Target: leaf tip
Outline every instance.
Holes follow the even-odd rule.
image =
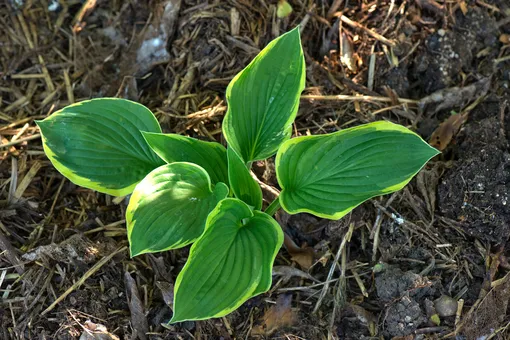
[[[179,323],[187,321],[199,320],[203,320],[204,318],[197,315],[192,316],[189,312],[184,310],[179,307],[176,308],[175,298],[174,300],[173,310],[173,314],[171,318],[168,322],[168,325]],[[176,293],[176,289],[174,286],[174,296]]]
[[[424,145],[425,143],[428,148],[428,155],[429,157],[427,161],[442,153],[442,152],[425,141],[423,139]]]
[[[41,131],[44,129],[48,126],[48,123],[45,118],[44,120],[36,120],[34,121]]]
[[[300,29],[301,25],[299,23],[298,25],[288,32],[287,34],[297,34],[298,37],[300,37]]]
[[[293,45],[294,44],[298,45],[301,52],[300,53],[300,54],[304,53],[302,51],[301,33],[300,29],[300,25],[297,25],[297,26],[283,35],[281,36],[284,37],[285,37],[289,39],[290,42],[291,40]]]
[[[174,324],[185,321],[186,320],[178,317],[176,317],[175,311],[174,309],[174,314],[170,320],[169,322],[168,320],[168,325]]]

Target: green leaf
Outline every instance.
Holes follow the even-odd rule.
[[[260,210],[262,206],[262,192],[260,187],[253,177],[251,176],[250,172],[244,163],[234,150],[230,148],[227,149],[228,161],[228,170],[230,186],[235,196],[257,210]]]
[[[283,242],[283,234],[280,227],[275,220],[266,214],[259,211],[252,211],[248,205],[237,199],[228,198],[221,201],[208,217],[205,233],[193,244],[187,263],[177,278],[175,286],[174,314],[171,323],[179,322],[187,320],[200,320],[215,317],[221,317],[233,311],[250,298],[266,291],[270,288],[272,279],[271,275],[273,262],[279,249]]]
[[[228,183],[227,157],[225,148],[220,143],[202,141],[189,137],[172,134],[148,133],[143,133],[148,144],[162,159],[168,163],[179,162],[188,162],[196,164],[204,168],[210,176],[213,183],[223,182]]]
[[[291,130],[291,125],[295,118],[299,104],[299,97],[305,85],[305,65],[298,27],[269,43],[246,68],[235,77],[228,86],[226,96],[228,104],[228,110],[223,123],[223,133],[228,143],[239,155],[246,162],[265,159],[274,154],[282,142],[290,138]]]
[[[142,105],[128,100],[111,98],[102,98],[84,101],[68,106],[37,123],[41,131],[44,150],[47,156],[58,171],[77,185],[115,196],[122,196],[131,193],[136,184],[140,181],[152,170],[164,163],[148,146],[140,131],[161,132],[159,123],[149,109]]]
[[[280,18],[284,18],[288,16],[292,13],[293,9],[291,5],[285,0],[280,0],[278,1],[277,10],[277,17]]]
[[[197,239],[203,233],[207,216],[219,202],[228,195],[229,189],[224,183],[219,183],[213,187],[206,171],[196,164],[180,162],[164,165],[154,170],[137,185],[131,197],[126,213],[126,218],[131,256],[179,248],[191,243]]]
[[[292,214],[304,212],[331,219],[339,219],[361,203],[372,197],[397,191],[404,187],[425,164],[439,152],[427,144],[416,134],[402,126],[383,121],[379,121],[326,135],[300,137],[289,140],[279,149],[276,159],[277,178],[281,187],[280,202],[284,210]]]

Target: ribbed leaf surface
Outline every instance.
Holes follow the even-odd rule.
[[[131,255],[134,256],[145,253],[156,252],[182,247],[196,240],[203,233],[207,217],[220,200],[228,196],[228,187],[223,183],[218,183],[214,188],[206,171],[196,164],[180,162],[164,165],[154,170],[141,182],[137,185],[131,197],[126,213],[126,218]]]
[[[280,200],[282,207],[291,214],[306,212],[325,218],[338,219],[369,198],[399,190],[405,186],[411,179],[426,163],[430,159],[439,153],[436,149],[432,148],[417,135],[403,126],[381,121],[344,130],[326,135],[298,137],[285,142],[278,152],[276,159],[276,168],[278,180],[282,189]]]
[[[140,181],[151,171],[164,163],[148,146],[140,131],[161,132],[160,126],[150,110],[140,104],[123,99],[109,98],[103,98],[85,101],[68,106],[37,123],[41,131],[44,151],[57,170],[77,185],[112,195],[121,196],[131,193],[135,185]]]
[[[228,170],[230,186],[235,196],[257,210],[260,210],[262,206],[262,192],[259,185],[251,175],[250,172],[244,163],[233,149],[229,148],[227,149],[228,161]]]
[[[208,142],[199,140],[189,137],[172,134],[142,133],[150,146],[162,159],[168,163],[179,162],[188,162],[196,164],[204,168],[210,176],[213,183],[223,182],[228,183],[227,159],[226,150],[221,144],[214,142]]]
[[[283,242],[283,234],[278,224],[268,215],[259,211],[253,211],[244,203],[237,199],[225,199],[211,212],[207,220],[206,232],[193,244],[188,261],[176,280],[175,288],[174,313],[171,323],[187,320],[198,320],[223,316],[233,311],[248,299],[269,289],[271,284],[271,272],[274,259]]]
[[[223,132],[229,144],[245,162],[264,159],[274,154],[281,143],[290,137],[291,125],[295,118],[298,108],[300,94],[304,88],[305,82],[305,65],[298,28],[296,28],[269,43],[246,68],[237,75],[228,86],[226,96],[228,104],[228,110],[223,123]]]

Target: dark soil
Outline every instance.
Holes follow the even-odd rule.
[[[162,0],[96,1],[96,5],[82,12],[85,1],[4,1],[0,3],[0,154],[0,339],[334,339],[510,339],[510,262],[510,35],[510,5],[506,0],[412,1],[289,1],[295,11],[286,19],[276,18],[276,1],[230,1]],[[302,38],[307,67],[307,84],[294,129],[295,135],[326,133],[384,118],[413,128],[427,140],[452,114],[467,114],[466,122],[453,129],[442,154],[436,157],[400,192],[368,201],[339,221],[329,221],[305,214],[277,216],[282,227],[304,254],[314,254],[312,268],[306,268],[297,254],[289,249],[282,249],[276,259],[272,290],[247,302],[226,318],[166,325],[172,314],[173,284],[187,257],[188,249],[129,258],[124,219],[127,199],[118,199],[74,186],[54,169],[44,155],[34,122],[73,102],[93,97],[116,96],[139,101],[154,112],[165,131],[224,143],[220,130],[225,108],[225,89],[229,82],[269,41],[299,24],[303,25]],[[264,198],[269,203],[278,187],[272,159],[254,164],[255,174],[265,183]],[[352,48],[351,67],[341,61],[339,29]],[[393,47],[374,35],[341,21],[339,13],[394,43]],[[363,101],[331,100],[330,95],[370,95]],[[488,88],[466,93],[462,90],[485,79]],[[369,82],[371,57],[375,62],[373,87]],[[25,177],[29,179],[24,191],[21,184]]]
[[[441,212],[448,217],[461,220],[462,228],[469,234],[481,240],[495,244],[505,244],[510,234],[510,211],[509,207],[510,187],[510,160],[509,145],[498,112],[502,106],[499,101],[485,103],[471,113],[470,121],[466,126],[459,137],[457,153],[462,162],[457,162],[444,177],[438,189],[439,205]]]

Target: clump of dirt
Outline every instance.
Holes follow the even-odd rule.
[[[473,112],[469,121],[459,137],[458,157],[459,159],[447,173],[441,182],[438,189],[439,205],[441,212],[448,217],[459,221],[466,232],[482,240],[499,244],[507,241],[510,230],[510,169],[510,157],[508,141],[502,133],[504,129],[499,118],[500,107],[498,101],[482,105]]]
[[[398,336],[404,336],[412,333],[419,327],[426,322],[426,318],[423,313],[418,302],[408,296],[404,296],[397,302],[389,307],[386,313],[384,332],[385,336],[393,337]]]
[[[449,86],[454,83],[455,77],[458,76],[462,69],[470,64],[472,59],[472,54],[462,35],[458,35],[451,31],[446,32],[441,29],[426,40],[427,51],[427,56],[421,57],[416,65],[415,72],[425,80],[424,88],[426,93],[430,93]]]
[[[384,301],[390,301],[396,298],[400,298],[406,292],[413,290],[412,295],[424,295],[430,291],[429,287],[430,283],[419,275],[411,271],[405,272],[398,268],[389,268],[389,269],[378,275],[375,280],[375,284],[378,297]]]
[[[369,339],[371,335],[371,328],[373,329],[372,325],[378,321],[372,314],[361,307],[356,305],[348,305],[344,311],[341,320],[337,323],[337,327],[336,331],[339,339]]]
[[[95,263],[98,251],[98,250],[91,241],[79,233],[70,237],[59,244],[53,244],[41,246],[28,253],[24,254],[22,258],[27,261],[41,260],[41,258],[48,257],[54,260],[69,263],[83,262],[84,263]]]
[[[462,83],[465,79],[465,75],[480,73],[489,76],[492,71],[491,65],[479,61],[483,58],[487,60],[497,58],[499,29],[496,23],[484,9],[475,8],[464,15],[461,11],[456,11],[454,23],[452,29],[439,28],[432,34],[425,38],[417,25],[407,22],[403,24],[399,38],[399,45],[392,50],[398,61],[398,66],[391,65],[385,58],[379,59],[377,67],[376,88],[379,93],[384,93],[384,86],[389,87],[402,97],[422,97],[436,91]],[[424,43],[418,47],[414,58],[410,60],[406,57],[412,52],[412,45],[425,39]]]
[[[409,93],[410,85],[408,77],[407,63],[401,66],[392,68],[388,70],[386,76],[379,82],[380,88],[379,90],[382,94],[384,90],[383,87],[386,86],[390,88],[396,92],[400,97],[409,97]]]
[[[389,268],[376,277],[375,284],[377,294],[380,300],[390,304],[386,310],[384,321],[384,332],[386,336],[402,336],[407,335],[413,332],[419,327],[426,322],[425,312],[421,309],[419,301],[425,297],[433,296],[435,292],[431,282],[426,278],[419,275],[411,271],[404,272],[398,268]]]
[[[415,58],[414,65],[410,70],[410,78],[418,82],[422,82],[420,88],[426,95],[436,91],[459,83],[461,72],[468,74],[478,69],[476,61],[478,57],[497,53],[498,37],[498,28],[487,12],[479,8],[475,8],[464,15],[458,10],[455,17],[456,23],[453,30],[438,29],[435,33],[429,36],[425,43],[425,47]]]

